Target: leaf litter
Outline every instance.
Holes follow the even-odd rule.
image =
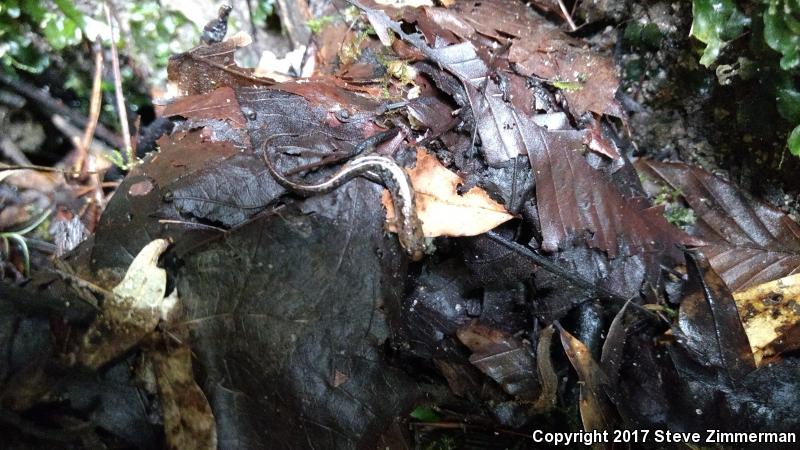
[[[175,126],[158,139],[159,148],[134,167],[119,186],[89,239],[22,289],[58,292],[68,301],[56,312],[23,314],[20,303],[0,304],[0,320],[22,322],[39,347],[15,349],[10,335],[0,333],[3,355],[11,362],[40,353],[29,365],[13,363],[0,381],[0,401],[17,416],[67,397],[75,415],[97,408],[89,423],[92,433],[146,449],[162,441],[172,448],[359,448],[424,442],[442,429],[459,429],[459,442],[526,443],[531,429],[584,430],[623,428],[789,430],[797,428],[797,279],[800,227],[783,214],[743,194],[731,184],[687,164],[631,160],[615,130],[624,116],[615,96],[619,82],[612,59],[568,35],[519,1],[494,0],[438,6],[386,6],[353,2],[350,12],[319,23],[314,76],[274,81],[236,64],[234,52],[250,42],[243,34],[171,57],[168,74],[181,93],[160,111]],[[409,259],[402,236],[408,225],[396,210],[409,205],[408,188],[415,193],[410,214],[421,223],[428,253],[421,262]],[[680,228],[666,219],[664,206],[652,204],[666,186],[698,219]],[[99,412],[115,401],[128,402],[144,393],[149,400],[126,415]],[[77,376],[87,371],[103,373],[103,388],[89,394],[98,381]],[[290,183],[277,183],[265,166],[266,157]],[[300,195],[291,183],[317,188],[318,195]],[[405,427],[423,431],[410,438],[396,431]],[[432,404],[435,414],[414,414]],[[562,346],[551,344],[557,330]]]

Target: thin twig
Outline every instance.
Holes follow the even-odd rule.
[[[572,18],[570,14],[562,0],[558,0],[558,3],[561,10],[562,14],[570,27],[572,31],[578,30],[577,29],[577,27]]]
[[[13,141],[4,136],[0,136],[0,149],[5,156],[10,160],[16,164],[27,165],[32,163],[23,152],[19,148]]]
[[[579,274],[573,273],[547,258],[537,254],[528,247],[508,239],[492,231],[485,234],[489,239],[530,260],[547,271],[565,279],[599,297],[623,301],[627,301],[628,299],[601,286],[596,285],[590,281],[585,279]]]
[[[52,167],[47,166],[31,165],[15,165],[11,166],[9,165],[0,164],[0,172],[8,171],[21,170],[32,170],[44,172],[48,172],[61,173],[67,176],[73,176],[76,174],[72,170],[68,170]]]
[[[86,125],[83,137],[78,148],[78,156],[74,170],[77,173],[81,173],[86,166],[86,161],[89,155],[89,148],[94,137],[95,130],[99,119],[100,113],[102,86],[102,72],[103,62],[102,49],[98,43],[94,47],[94,60],[95,66],[90,104],[89,115]]]
[[[103,4],[107,22],[111,31],[111,52],[113,73],[114,77],[115,93],[122,134],[124,150],[127,160],[128,165],[134,164],[133,148],[132,148],[125,101],[122,89],[122,80],[119,63],[118,55],[114,38],[114,25],[108,5],[105,1]]]

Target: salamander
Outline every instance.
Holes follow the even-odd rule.
[[[282,186],[292,193],[306,197],[328,193],[357,177],[362,176],[379,183],[388,189],[391,195],[394,207],[397,232],[400,244],[412,260],[418,261],[423,258],[426,247],[426,242],[423,234],[421,221],[416,214],[414,192],[409,178],[404,170],[392,159],[384,156],[374,155],[361,156],[348,162],[337,173],[327,180],[319,184],[309,185],[294,182],[277,172],[268,155],[266,149],[263,155],[267,168],[274,179]]]

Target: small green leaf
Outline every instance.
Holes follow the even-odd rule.
[[[84,23],[84,15],[75,7],[74,3],[70,0],[54,0],[54,2],[60,11],[71,21],[75,23],[78,27],[83,27]]]
[[[796,156],[800,156],[800,124],[794,128],[790,135],[788,139],[788,146],[791,153]]]
[[[575,82],[555,80],[550,83],[556,88],[569,92],[580,91],[584,86],[579,82]]]
[[[782,117],[793,123],[800,123],[800,92],[791,85],[786,85],[777,88],[777,108]]]
[[[412,411],[409,415],[413,418],[420,421],[425,422],[432,422],[439,421],[441,417],[436,411],[431,408],[427,406],[419,406]]]
[[[771,48],[783,54],[780,63],[781,69],[788,70],[800,66],[800,19],[794,16],[800,17],[800,2],[793,0],[769,0],[769,6],[764,13],[764,39]]]
[[[699,62],[707,67],[715,62],[723,48],[732,40],[739,36],[750,23],[750,19],[738,10],[732,0],[693,0],[692,12],[694,16],[690,35],[707,45]]]

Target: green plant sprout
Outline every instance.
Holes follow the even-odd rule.
[[[37,228],[49,217],[52,211],[51,210],[47,210],[43,213],[30,224],[20,230],[0,232],[0,240],[2,240],[4,253],[10,256],[10,241],[15,241],[22,251],[24,262],[24,269],[23,273],[26,278],[30,275],[30,255],[26,240],[24,236]]]

